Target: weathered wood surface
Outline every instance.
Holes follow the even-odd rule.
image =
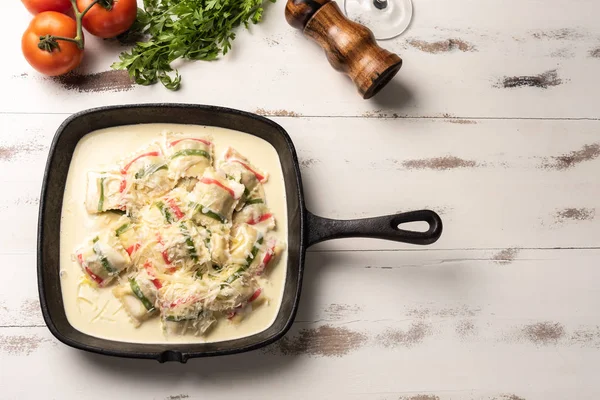
[[[415,20],[404,36],[380,44],[400,54],[406,63],[392,85],[371,101],[361,100],[351,83],[330,67],[320,49],[285,23],[283,1],[268,7],[264,23],[238,35],[232,53],[219,62],[184,65],[184,87],[177,94],[160,87],[134,87],[119,73],[107,72],[122,46],[90,40],[89,51],[80,75],[58,81],[41,78],[19,57],[20,35],[30,18],[17,1],[7,3],[6,51],[14,54],[13,61],[0,64],[0,171],[2,228],[0,232],[0,383],[3,399],[55,398],[224,399],[309,398],[395,400],[512,400],[597,399],[600,395],[596,369],[600,359],[599,275],[600,271],[600,50],[599,2],[593,1],[451,1],[415,0]],[[50,141],[58,125],[72,112],[99,105],[162,101],[218,104],[270,115],[290,133],[299,154],[308,208],[317,214],[334,218],[360,218],[428,207],[441,213],[446,228],[442,239],[428,249],[361,238],[323,243],[310,249],[299,315],[285,339],[263,351],[178,365],[107,358],[72,350],[54,339],[40,318],[35,267],[36,229],[40,187]]]
[[[26,93],[3,106],[3,112],[73,112],[97,105],[162,101],[208,103],[273,114],[302,114],[307,116],[364,115],[439,117],[447,115],[462,117],[597,118],[600,93],[600,26],[597,22],[599,4],[596,0],[580,0],[567,3],[556,0],[541,2],[532,0],[486,1],[455,1],[425,0],[415,2],[415,17],[409,29],[401,38],[380,43],[403,57],[404,64],[397,78],[381,95],[369,101],[362,100],[349,80],[331,68],[320,48],[286,23],[284,16],[285,1],[268,6],[263,23],[239,34],[231,53],[218,62],[185,64],[181,69],[184,85],[179,93],[169,92],[159,85],[151,87],[132,87],[124,74],[110,71],[110,65],[126,47],[106,41],[89,40],[84,64],[79,75],[56,80],[44,79],[32,70],[20,55],[20,38],[30,18],[17,1],[6,3],[5,10],[11,29],[4,30],[5,52],[16,55],[0,66],[0,83],[5,93]]]
[[[69,349],[55,340],[44,326],[35,306],[35,297],[5,304],[10,320],[0,320],[4,326],[15,318],[30,327],[7,327],[0,330],[0,352],[3,362],[3,380],[26,383],[24,372],[37,376],[35,390],[26,386],[3,385],[15,399],[38,391],[51,399],[82,395],[86,398],[129,397],[153,399],[188,398],[331,398],[432,400],[437,399],[535,399],[595,398],[599,393],[595,368],[600,352],[600,320],[597,311],[599,269],[597,265],[599,250],[525,250],[501,260],[489,260],[489,251],[446,251],[309,253],[304,292],[297,320],[289,334],[279,342],[265,349],[251,353],[214,359],[192,360],[186,365],[162,365],[152,362],[110,359]],[[14,258],[3,257],[16,269],[15,278],[35,280],[31,257],[19,262]],[[34,294],[27,284],[26,293]]]
[[[440,249],[467,248],[509,248],[600,247],[599,180],[596,173],[600,168],[600,121],[460,120],[436,119],[286,118],[274,117],[292,136],[299,155],[308,208],[315,213],[332,218],[361,218],[429,207],[440,213],[446,224],[445,235],[432,247]],[[8,225],[20,227],[0,242],[0,252],[19,253],[34,251],[38,200],[48,148],[55,131],[66,115],[14,115],[0,115],[0,123],[4,132],[12,132],[0,141],[2,147],[0,181],[15,185],[19,190],[6,192],[0,200],[0,207],[8,211],[3,215]],[[413,249],[413,246],[368,239],[349,239],[320,244],[313,249]]]

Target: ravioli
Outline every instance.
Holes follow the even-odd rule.
[[[217,324],[239,322],[261,304],[261,284],[265,282],[265,271],[285,246],[272,235],[276,227],[276,217],[269,209],[263,186],[268,184],[268,174],[230,146],[220,159],[215,159],[212,138],[166,132],[163,142],[154,142],[123,158],[117,166],[108,171],[89,171],[86,192],[86,209],[89,214],[101,214],[114,210],[125,212],[121,217],[114,218],[75,250],[75,257],[83,272],[97,287],[110,287],[134,326],[138,327],[152,319],[160,319],[165,335],[204,334]]]
[[[75,251],[77,261],[85,274],[100,286],[106,286],[112,282],[120,273],[132,265],[131,259],[117,238],[111,232],[107,231],[88,239],[80,248]]]
[[[140,150],[121,162],[121,173],[124,179],[121,189],[125,199],[125,203],[133,213],[135,211],[135,207],[147,203],[150,198],[163,195],[174,187],[177,182],[171,178],[169,171],[169,164],[168,160],[165,156],[164,151],[157,143],[153,143],[145,148]]]
[[[122,187],[124,184],[124,176],[117,172],[96,172],[90,171],[87,176],[87,186],[85,203],[87,212],[91,214],[96,214],[111,210],[119,210],[124,208],[124,199],[122,191]]]
[[[206,169],[212,166],[213,157],[213,144],[209,138],[195,137],[187,135],[178,135],[168,131],[165,140],[165,145],[166,155],[169,160],[169,174],[172,179],[177,180],[186,177],[200,177]]]
[[[251,164],[249,160],[234,149],[229,146],[224,155],[223,160],[220,164],[220,169],[224,171],[229,178],[244,185],[244,191],[241,200],[238,204],[237,209],[241,209],[245,203],[249,195],[261,184],[267,182],[268,178],[268,174],[260,170]]]
[[[124,281],[113,289],[113,294],[121,303],[135,326],[139,326],[144,321],[156,314],[157,310],[158,289],[154,284],[152,278],[143,270],[134,276]]]
[[[226,178],[225,174],[210,169],[206,170],[190,194],[190,207],[192,208],[195,220],[202,225],[210,225],[227,223],[231,222],[233,213],[244,192],[244,185]]]

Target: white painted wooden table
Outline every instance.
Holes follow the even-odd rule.
[[[47,80],[30,69],[20,54],[20,37],[30,18],[17,1],[5,2],[3,40],[5,58],[1,64],[0,205],[2,225],[0,232],[0,398],[5,399],[283,399],[503,399],[508,400],[596,399],[600,397],[600,284],[600,3],[596,0],[479,0],[415,0],[415,19],[404,36],[381,44],[401,55],[406,63],[395,80],[373,101],[363,101],[344,77],[330,68],[319,48],[288,26],[283,17],[284,1],[267,9],[264,23],[240,34],[231,53],[219,62],[186,64],[182,68],[184,87],[174,94],[161,87],[133,87],[117,73],[105,73],[123,47],[90,39],[79,82]],[[73,112],[94,106],[140,102],[186,102],[222,105],[270,115],[291,134],[300,156],[308,206],[315,213],[334,218],[357,218],[428,207],[441,213],[445,223],[445,234],[433,247],[421,248],[375,240],[343,240],[314,246],[308,254],[304,289],[296,324],[282,341],[263,351],[212,359],[192,360],[185,365],[108,358],[71,349],[54,340],[40,316],[36,280],[36,227],[41,180],[51,137],[60,123]]]

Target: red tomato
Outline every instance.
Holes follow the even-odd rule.
[[[26,59],[32,67],[41,73],[50,76],[56,76],[64,74],[71,71],[79,65],[83,57],[83,50],[78,48],[77,44],[72,42],[60,40],[48,44],[47,48],[51,49],[51,51],[44,50],[39,47],[41,36],[49,35],[75,38],[77,33],[77,25],[75,20],[66,15],[57,12],[49,11],[38,14],[34,17],[22,38],[22,51]]]
[[[65,12],[69,11],[72,7],[70,0],[22,0],[22,2],[27,9],[33,14],[37,14],[42,12],[49,11]]]
[[[101,0],[99,3],[94,5],[85,15],[83,19],[83,25],[85,29],[93,35],[103,38],[113,38],[128,30],[135,21],[137,14],[137,4],[136,0]],[[94,0],[77,0],[77,6],[80,12],[84,11]]]

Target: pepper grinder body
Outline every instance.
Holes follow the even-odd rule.
[[[360,95],[365,99],[369,99],[378,93],[397,73],[402,65],[402,60],[399,56],[380,47],[377,43],[372,32],[364,26],[350,20],[344,16],[336,3],[330,0],[288,0],[285,12],[287,22],[292,26],[303,31],[304,35],[311,39],[322,47],[331,66],[338,71],[348,75],[355,85]]]

